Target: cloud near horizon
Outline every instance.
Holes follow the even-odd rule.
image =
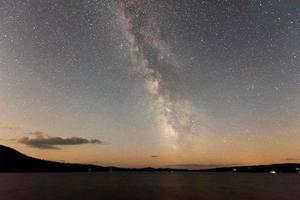
[[[299,161],[300,159],[300,158],[287,158],[284,160],[289,161]]]
[[[80,137],[76,137],[64,138],[58,137],[44,136],[41,134],[37,134],[34,138],[24,137],[18,140],[19,143],[28,145],[29,146],[36,148],[43,149],[60,149],[56,146],[70,145],[74,145],[91,144],[103,144],[103,141],[101,141],[97,139],[88,139]]]
[[[200,169],[208,169],[213,168],[228,167],[237,166],[241,166],[241,164],[225,164],[227,165],[223,164],[196,164],[190,163],[192,164],[186,163],[188,164],[180,164],[168,165],[164,166],[168,168],[187,169],[191,169],[195,170]]]

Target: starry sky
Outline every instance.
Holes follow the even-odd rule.
[[[131,167],[200,167],[289,162],[300,162],[300,2],[296,0],[110,0],[0,0],[0,143],[17,149],[32,156],[51,160]]]

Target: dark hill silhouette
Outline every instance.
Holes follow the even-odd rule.
[[[0,172],[71,172],[94,171],[107,171],[110,169],[108,168],[94,165],[90,165],[72,164],[49,161],[33,158],[25,155],[11,148],[1,145],[0,146]]]
[[[195,172],[258,172],[271,173],[269,172],[283,173],[287,172],[292,173],[300,173],[300,164],[293,163],[279,164],[267,165],[249,166],[245,166],[229,167],[209,169],[199,170],[178,169],[166,168],[153,168],[149,167],[145,168],[127,168],[109,167],[105,167],[94,165],[75,164],[55,162],[53,161],[48,161],[30,157],[23,154],[9,147],[4,146],[0,144],[0,172],[87,172],[92,171],[96,172],[107,171],[145,171],[149,172],[154,171],[177,171],[188,172],[186,171]]]

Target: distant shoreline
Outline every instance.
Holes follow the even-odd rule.
[[[75,172],[171,172],[211,172],[244,173],[269,173],[273,174],[278,173],[300,173],[300,163],[287,163],[264,165],[240,166],[226,167],[206,169],[187,169],[165,168],[154,168],[150,167],[140,168],[131,168],[109,167],[105,167],[96,165],[80,164],[75,164],[65,163],[43,160],[35,158],[30,157],[19,152],[12,148],[0,145],[0,173],[37,173],[68,172],[72,173]]]

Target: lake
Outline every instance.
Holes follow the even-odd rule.
[[[88,200],[97,199],[101,200],[112,199],[133,200],[137,199],[141,200],[156,199],[166,200],[185,199],[192,200],[197,199],[206,200],[256,200],[260,199],[267,200],[300,200],[300,174],[265,174],[219,173],[169,172],[101,172],[99,173],[0,173],[0,199],[3,200],[66,200]]]

